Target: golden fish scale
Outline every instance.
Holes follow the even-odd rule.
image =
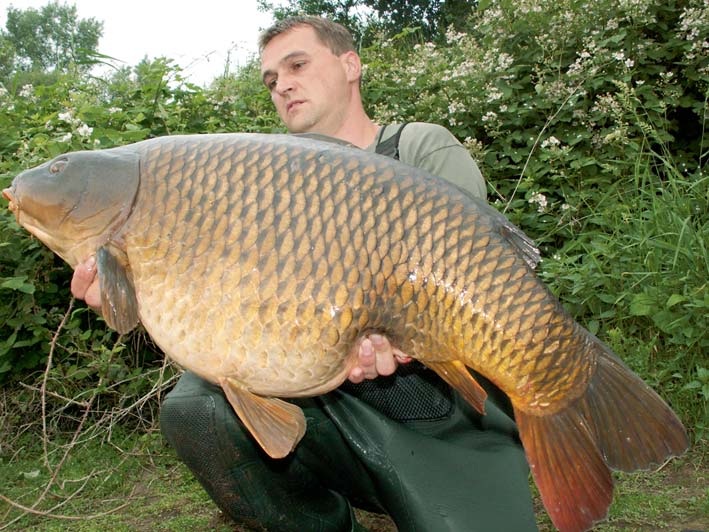
[[[306,395],[326,382],[332,389],[345,377],[352,343],[363,332],[375,330],[387,333],[405,352],[422,361],[462,360],[494,381],[525,410],[545,409],[553,401],[557,410],[583,391],[594,361],[584,356],[586,337],[532,273],[485,212],[464,205],[467,200],[412,170],[364,152],[357,157],[341,146],[322,147],[289,137],[244,136],[243,142],[227,142],[218,137],[157,139],[142,145],[140,190],[134,213],[124,233],[144,324],[156,341],[180,363],[205,377],[230,376],[255,393],[286,396]]]

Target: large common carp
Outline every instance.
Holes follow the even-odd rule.
[[[582,531],[606,516],[612,493],[611,468],[627,471],[647,468],[683,452],[689,444],[684,428],[670,408],[595,337],[576,323],[532,271],[540,257],[531,242],[498,212],[447,183],[391,159],[341,145],[287,135],[231,134],[163,137],[109,150],[69,153],[21,174],[4,193],[19,222],[74,267],[93,254],[97,257],[104,317],[110,326],[124,333],[140,322],[165,353],[181,365],[220,386],[245,425],[271,457],[283,457],[291,451],[305,432],[305,419],[299,408],[278,398],[318,395],[340,386],[356,362],[354,343],[370,330],[384,333],[401,350],[424,363],[459,391],[481,413],[486,396],[467,368],[472,368],[490,379],[510,397],[526,454],[546,508],[560,531]]]

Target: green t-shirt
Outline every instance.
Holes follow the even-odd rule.
[[[432,174],[443,178],[465,190],[479,198],[486,198],[486,186],[479,168],[466,149],[445,127],[430,123],[414,122],[406,125],[402,131],[399,143],[399,157],[401,162],[424,170]],[[384,127],[384,131],[377,134],[375,141],[365,149],[373,153],[378,142],[383,141],[394,135],[399,128],[401,124],[391,124]]]

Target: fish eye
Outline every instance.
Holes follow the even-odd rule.
[[[52,174],[56,174],[62,171],[66,166],[68,162],[69,161],[65,158],[60,158],[62,159],[58,159],[52,163],[48,171]]]

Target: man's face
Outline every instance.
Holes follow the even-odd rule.
[[[351,94],[350,85],[353,74],[348,62],[352,55],[347,53],[337,56],[317,38],[315,31],[310,26],[299,26],[277,36],[270,41],[261,53],[261,70],[264,83],[270,92],[272,100],[281,118],[291,133],[310,132],[326,134],[334,134],[345,119]]]

